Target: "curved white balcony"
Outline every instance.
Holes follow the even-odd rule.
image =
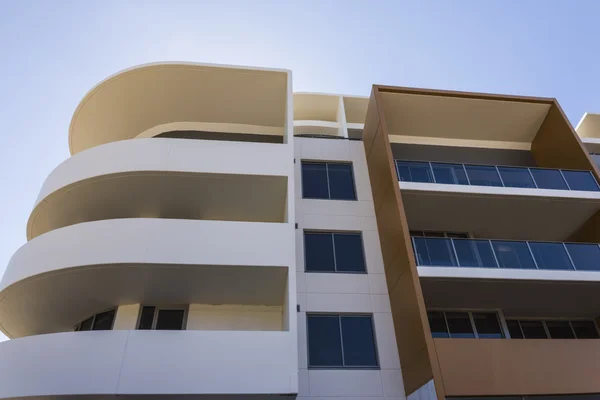
[[[32,397],[56,399],[71,396],[184,395],[188,398],[198,398],[202,395],[230,395],[240,399],[247,395],[274,396],[284,394],[296,395],[298,389],[296,357],[297,346],[293,335],[287,332],[211,331],[97,331],[41,335],[7,341],[0,344],[0,399]]]
[[[115,218],[148,217],[283,222],[285,214],[288,175],[293,177],[293,157],[290,146],[262,143],[152,138],[121,141],[107,144],[84,151],[68,159],[56,168],[45,181],[28,222],[27,235],[29,239],[54,229],[82,222]]]
[[[271,223],[130,218],[83,223],[51,231],[32,240],[21,247],[11,259],[0,285],[0,318],[2,330],[9,336],[14,337],[71,330],[76,322],[102,309],[130,303],[203,304],[231,304],[284,305],[289,266],[294,266],[294,226],[287,223]]]

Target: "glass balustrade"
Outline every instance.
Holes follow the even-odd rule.
[[[396,160],[396,165],[399,181],[413,182],[504,187],[549,189],[562,190],[595,191],[600,191],[600,187],[591,171],[564,170],[554,169],[480,165],[429,162]]]
[[[418,266],[468,267],[483,268],[527,269],[600,271],[600,244],[576,243],[539,242],[496,240],[450,238],[412,237],[413,248]]]

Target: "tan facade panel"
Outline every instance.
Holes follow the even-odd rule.
[[[540,339],[514,340],[490,339],[434,339],[447,396],[484,396],[595,393],[600,392],[600,380],[597,375],[600,370],[600,341],[592,339],[584,340],[555,339],[549,340]]]
[[[430,336],[425,307],[411,244],[407,221],[396,176],[393,158],[385,125],[385,119],[378,107],[378,88],[374,87],[367,112],[363,138],[372,190],[378,228],[396,335],[397,344],[402,367],[405,393],[409,395],[434,378],[434,372],[437,368],[435,354]],[[441,399],[445,397],[441,381],[437,378],[436,383],[437,396]]]

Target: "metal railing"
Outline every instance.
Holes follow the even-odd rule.
[[[600,271],[600,244],[578,243],[544,242],[475,239],[425,237],[412,236],[412,243],[417,265],[422,266],[491,268],[523,269]]]
[[[396,170],[399,181],[449,184],[487,186],[525,188],[553,189],[559,190],[600,191],[600,187],[591,171],[539,168],[466,164],[413,161],[396,160]]]

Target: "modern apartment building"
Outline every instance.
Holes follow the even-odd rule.
[[[286,397],[302,399],[428,400],[445,398],[559,396],[563,399],[600,396],[600,301],[600,173],[591,153],[600,152],[600,116],[586,115],[575,132],[555,99],[414,89],[374,85],[370,97],[293,92],[291,71],[181,63],[162,63],[136,67],[109,77],[86,94],[74,113],[68,134],[71,157],[50,173],[41,190],[27,224],[27,242],[13,256],[0,283],[0,329],[12,339],[0,344],[0,398],[63,399],[153,398],[160,399],[256,399]]]

